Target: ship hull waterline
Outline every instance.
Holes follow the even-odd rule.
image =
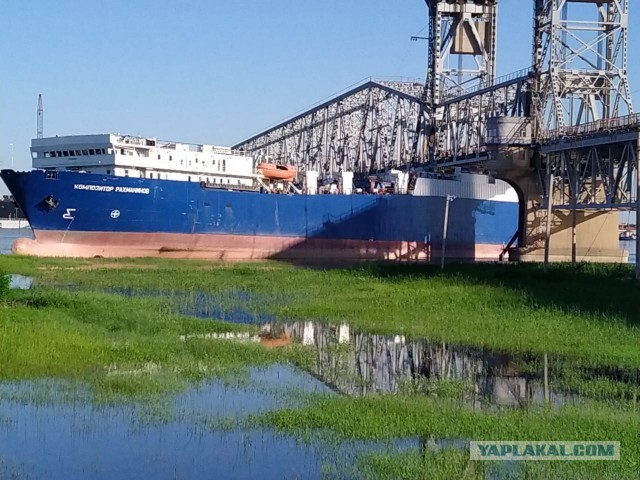
[[[407,261],[428,262],[440,259],[441,251],[439,247],[417,242],[401,241],[382,241],[319,239],[311,240],[303,238],[279,237],[253,237],[234,235],[98,232],[40,231],[34,230],[35,239],[19,238],[13,245],[12,251],[16,254],[46,257],[74,257],[81,258],[102,257],[106,258],[151,257],[206,259],[229,261],[243,261],[273,259],[319,262],[344,261]],[[493,261],[502,253],[502,247],[497,245],[448,246],[446,253],[447,259],[465,261]]]

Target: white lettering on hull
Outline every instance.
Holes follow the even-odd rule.
[[[103,192],[127,193],[148,195],[150,192],[150,188],[140,187],[125,187],[121,186],[99,185],[78,184],[74,184],[74,190],[96,191]]]

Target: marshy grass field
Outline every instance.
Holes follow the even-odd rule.
[[[231,341],[224,336],[250,337],[259,334],[262,323],[314,321],[329,325],[348,325],[354,331],[393,338],[426,339],[435,344],[452,344],[510,359],[509,366],[523,378],[541,378],[543,368],[551,388],[563,393],[563,402],[541,399],[509,406],[493,402],[469,403],[469,398],[478,392],[474,378],[455,379],[415,374],[395,391],[362,395],[283,392],[292,398],[290,405],[211,423],[211,428],[272,431],[300,442],[381,442],[388,447],[363,451],[339,472],[327,465],[316,476],[331,478],[481,479],[488,478],[546,479],[551,478],[640,479],[640,300],[640,288],[629,266],[556,266],[546,273],[537,265],[450,265],[443,271],[428,265],[361,265],[344,268],[305,267],[273,262],[230,264],[157,259],[71,260],[0,256],[0,273],[32,277],[34,286],[26,290],[8,289],[8,276],[0,281],[0,385],[65,381],[90,394],[84,401],[97,405],[156,404],[213,379],[240,385],[252,369],[283,363],[304,372],[320,361],[316,352],[301,341],[269,349],[259,342]],[[467,443],[471,440],[621,441],[621,461],[573,461],[492,463],[470,462]],[[35,395],[19,398],[0,390],[0,402],[48,401]],[[413,438],[419,448],[399,448],[397,442]],[[342,345],[341,358],[350,357],[350,349]],[[158,417],[171,418],[171,411]],[[73,388],[64,398],[73,398]]]

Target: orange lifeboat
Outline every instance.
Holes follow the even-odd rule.
[[[282,165],[263,162],[257,165],[257,170],[261,172],[264,177],[271,180],[275,180],[290,181],[294,180],[297,172],[295,167],[290,165]]]
[[[292,337],[285,333],[280,336],[272,336],[267,333],[261,333],[259,337],[260,344],[266,348],[277,348],[289,346],[292,344]]]

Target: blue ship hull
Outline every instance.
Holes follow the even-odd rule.
[[[58,256],[138,256],[157,255],[211,258],[259,258],[419,260],[429,260],[438,253],[442,242],[445,198],[402,195],[276,195],[208,188],[197,183],[120,177],[70,172],[17,172],[3,169],[1,176],[23,210],[34,231],[35,241],[23,242],[14,248],[20,253]],[[447,256],[463,259],[495,259],[517,229],[518,203],[460,198],[451,203],[447,243]]]

